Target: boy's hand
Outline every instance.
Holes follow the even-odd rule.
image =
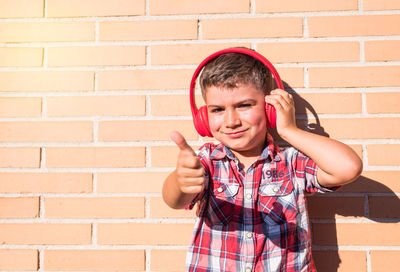
[[[266,95],[265,98],[266,103],[268,103],[274,106],[276,110],[277,116],[276,125],[277,123],[277,132],[284,140],[286,132],[297,128],[295,118],[295,110],[294,103],[292,95],[285,91],[280,89],[276,89],[271,91],[270,95]]]
[[[199,159],[196,155],[194,151],[187,143],[184,137],[177,131],[172,131],[170,136],[180,150],[177,161],[176,174],[178,184],[177,184],[181,192],[188,194],[197,194],[203,191],[204,181],[204,169]]]

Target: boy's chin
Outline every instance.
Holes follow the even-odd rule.
[[[235,152],[240,153],[247,152],[247,148],[241,146],[235,145],[233,145],[228,143],[220,142],[223,144],[231,150]]]

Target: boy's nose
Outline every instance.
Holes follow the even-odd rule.
[[[234,110],[226,110],[225,117],[225,123],[226,127],[230,128],[239,126],[241,122],[240,119],[239,114]]]

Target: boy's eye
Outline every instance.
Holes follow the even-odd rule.
[[[239,107],[242,108],[246,108],[251,107],[251,104],[240,104]]]
[[[225,109],[221,108],[217,108],[215,107],[214,109],[214,107],[210,109],[210,112],[213,113],[218,113],[223,111]]]
[[[211,108],[211,113],[218,113],[224,110],[221,108],[213,108],[212,110]]]

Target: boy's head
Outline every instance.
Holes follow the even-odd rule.
[[[236,152],[249,155],[260,155],[265,143],[266,132],[265,95],[270,93],[273,86],[273,81],[270,70],[260,61],[253,57],[245,54],[237,53],[226,53],[217,57],[206,64],[200,76],[200,84],[202,91],[203,97],[207,105],[208,121],[211,133],[218,140]]]
[[[227,53],[219,56],[207,63],[203,69],[199,79],[203,98],[206,98],[207,89],[212,86],[227,89],[232,89],[236,87],[240,84],[245,85],[252,85],[266,95],[272,90],[274,82],[269,69],[259,60],[249,55],[238,53]]]

